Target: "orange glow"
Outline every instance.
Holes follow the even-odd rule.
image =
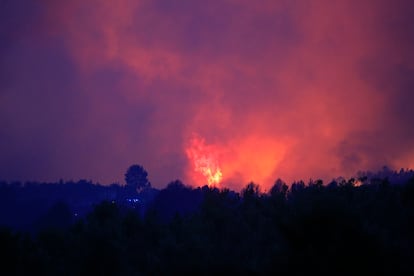
[[[394,31],[393,27],[408,20],[410,13],[401,18],[396,17],[403,6],[386,1],[322,1],[316,5],[311,1],[305,5],[299,1],[251,1],[243,0],[209,1],[208,7],[201,8],[198,4],[164,7],[165,1],[129,0],[47,1],[47,30],[63,40],[64,49],[74,65],[79,81],[80,96],[95,100],[88,110],[89,119],[77,122],[74,132],[89,137],[98,127],[108,140],[92,144],[90,158],[97,152],[106,156],[100,160],[122,160],[90,167],[94,160],[87,160],[79,170],[85,175],[104,176],[100,182],[116,182],[118,173],[139,155],[156,186],[161,187],[173,178],[179,178],[192,185],[217,185],[239,190],[251,180],[268,190],[277,177],[289,183],[300,179],[321,178],[326,182],[337,176],[350,177],[358,170],[376,170],[386,164],[396,168],[414,166],[410,131],[410,108],[405,105],[410,99],[404,76],[398,76],[401,69],[410,78],[414,62],[411,44],[403,41],[410,36],[405,23]],[[127,118],[141,118],[142,129],[132,128]],[[187,158],[187,163],[177,162],[177,156]],[[109,142],[113,151],[104,151]],[[108,120],[119,122],[115,127]],[[20,103],[11,96],[11,102]]]
[[[215,186],[219,185],[222,179],[222,173],[218,161],[217,157],[217,153],[212,145],[207,145],[202,137],[194,134],[191,139],[189,147],[186,150],[187,157],[190,159],[193,165],[194,171],[204,176],[206,181],[209,186]]]
[[[288,143],[286,142],[282,143],[276,139],[270,137],[253,135],[239,139],[234,139],[231,144],[226,145],[223,149],[222,166],[224,175],[226,176],[223,180],[224,183],[231,188],[237,189],[251,181],[259,184],[266,189],[271,185],[276,178],[281,175],[278,169],[282,161],[285,157],[285,153]]]
[[[220,141],[213,144],[207,144],[204,138],[198,135],[193,134],[185,150],[190,166],[187,172],[187,181],[194,185],[202,185],[206,183],[210,186],[223,186],[234,189],[238,189],[252,180],[267,189],[281,173],[277,170],[285,156],[289,143],[278,141],[270,137],[265,137],[254,135],[249,135],[248,137],[234,138],[229,142],[226,140]]]

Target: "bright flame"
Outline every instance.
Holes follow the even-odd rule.
[[[190,141],[190,144],[186,151],[187,156],[192,163],[195,171],[203,175],[206,179],[209,186],[215,186],[221,183],[222,177],[222,173],[219,164],[216,149],[211,145],[207,145],[204,139],[198,135],[194,134]]]

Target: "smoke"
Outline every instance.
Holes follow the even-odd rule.
[[[410,104],[413,100],[414,76],[414,21],[411,16],[414,6],[410,1],[211,1],[204,3],[193,1],[174,2],[157,0],[129,1],[76,0],[66,2],[43,0],[39,6],[26,0],[2,2],[0,58],[0,137],[0,176],[5,179],[44,180],[88,178],[105,183],[120,181],[129,164],[140,163],[145,167],[153,184],[161,188],[171,180],[179,178],[189,184],[202,185],[205,179],[194,174],[194,164],[187,155],[192,133],[198,133],[217,153],[223,185],[238,189],[252,180],[268,188],[278,176],[289,181],[312,178],[329,179],[338,176],[348,176],[359,170],[375,170],[385,165],[392,167],[412,167],[414,163],[414,132]]]

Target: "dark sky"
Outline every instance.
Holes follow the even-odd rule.
[[[171,179],[182,179],[186,184],[201,185],[208,181],[208,169],[220,172],[222,185],[237,189],[252,180],[268,188],[277,176],[287,180],[349,176],[359,170],[376,170],[385,165],[395,168],[414,168],[414,2],[410,0],[317,0],[285,0],[213,0],[205,1],[183,0],[76,0],[66,1],[44,0],[0,0],[0,178],[6,180],[37,180],[44,181],[90,179],[106,184],[123,181],[123,175],[130,164],[137,163],[145,167],[154,186],[163,188]]]

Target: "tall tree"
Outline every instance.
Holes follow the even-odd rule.
[[[141,191],[147,188],[151,187],[151,185],[147,178],[148,174],[146,170],[140,165],[135,164],[130,166],[125,174],[125,181],[126,183],[128,188],[135,191]]]

